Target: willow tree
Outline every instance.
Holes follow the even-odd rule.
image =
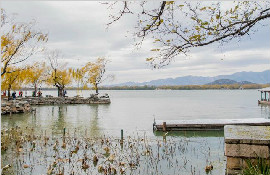
[[[96,92],[97,95],[98,93],[98,86],[106,80],[111,79],[113,79],[113,75],[105,75],[106,71],[106,66],[109,61],[105,58],[99,58],[94,62],[88,62],[85,67],[85,68],[87,71],[87,78],[86,83],[90,83],[93,87]]]
[[[64,91],[67,85],[71,84],[72,82],[72,75],[70,71],[71,70],[65,69],[60,69],[56,70],[52,70],[52,71],[48,79],[47,78],[47,83],[51,85],[51,84],[58,88],[58,97],[64,97]]]
[[[33,63],[27,71],[26,84],[29,84],[34,87],[34,94],[38,93],[37,92],[37,87],[43,83],[46,79],[46,70],[47,68],[45,62],[36,62],[34,63]]]
[[[81,68],[73,69],[72,71],[72,75],[73,79],[75,82],[77,86],[77,94],[80,94],[78,93],[79,91],[79,90],[83,89],[87,89],[88,87],[87,88],[86,78],[86,74],[88,70],[87,69],[88,67],[86,66],[88,65],[84,66]]]
[[[262,26],[262,22],[270,18],[270,13],[269,2],[258,1],[214,2],[198,2],[168,1],[151,1],[135,2],[125,1],[123,2],[120,1],[116,2],[108,3],[111,10],[111,21],[107,24],[110,25],[116,22],[128,14],[135,16],[136,23],[135,28],[135,36],[139,38],[138,45],[140,46],[145,39],[152,39],[154,46],[151,51],[153,51],[153,57],[147,58],[145,59],[155,68],[159,68],[168,64],[176,56],[180,54],[186,55],[192,48],[206,46],[215,43],[223,44],[235,39],[240,39],[244,36],[252,34],[258,30]]]
[[[58,90],[58,97],[64,97],[64,91],[66,86],[72,83],[72,70],[70,69],[66,69],[65,66],[66,68],[65,64],[60,64],[58,63],[61,56],[59,51],[52,51],[47,53],[47,58],[48,58],[50,63],[50,67],[48,70],[48,74],[47,79],[46,81],[48,85],[52,85],[56,87]]]
[[[10,94],[11,90],[13,90],[20,89],[25,82],[27,76],[27,72],[28,68],[23,68],[11,66],[7,67],[7,69],[8,73],[4,74],[1,78],[2,78],[1,83],[1,89],[3,90],[7,90],[8,92],[8,98],[10,98]]]
[[[8,72],[7,70],[9,66],[17,65],[23,62],[28,59],[33,55],[43,50],[42,44],[48,41],[48,35],[40,31],[35,29],[36,22],[34,21],[26,23],[20,22],[12,22],[15,20],[10,20],[3,9],[1,9],[1,65],[2,69],[1,70],[1,76]]]

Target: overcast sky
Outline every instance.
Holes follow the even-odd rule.
[[[114,84],[130,81],[141,82],[165,78],[172,78],[189,75],[202,76],[211,76],[227,74],[243,71],[263,71],[270,68],[270,27],[260,27],[258,31],[254,34],[241,40],[241,42],[234,41],[224,46],[220,47],[213,45],[201,48],[192,49],[188,56],[177,56],[171,64],[164,68],[153,71],[144,59],[151,56],[151,50],[154,46],[151,40],[146,40],[143,44],[142,48],[138,50],[134,49],[134,43],[132,33],[136,24],[134,16],[128,15],[124,18],[113,25],[107,30],[106,25],[109,21],[109,12],[106,5],[96,2],[79,1],[81,2],[63,1],[54,2],[52,1],[14,1],[16,2],[1,1],[1,7],[4,8],[7,14],[17,13],[16,18],[20,21],[26,22],[36,18],[38,24],[38,28],[45,32],[49,32],[49,40],[45,47],[52,49],[57,49],[61,51],[69,67],[79,67],[85,64],[86,62],[91,61],[100,56],[104,56],[111,60],[108,66],[108,73],[115,74]],[[37,59],[43,59],[39,55]]]

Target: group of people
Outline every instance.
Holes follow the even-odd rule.
[[[11,95],[13,99],[16,99],[16,91],[13,91]],[[23,95],[23,93],[20,89],[19,93],[19,97],[22,97]],[[6,97],[5,96],[7,95],[5,90],[4,92],[3,90],[2,96]]]
[[[42,97],[42,93],[40,89],[39,90],[38,92],[34,91],[32,93],[32,97]]]
[[[37,91],[33,91],[32,93],[32,97],[42,97],[42,93],[40,89]],[[16,99],[16,91],[13,91],[11,95],[13,99]],[[22,97],[23,96],[23,92],[21,89],[19,92],[19,97]],[[2,91],[2,96],[5,96],[3,97],[7,96],[6,91]],[[66,97],[67,91],[65,90],[63,90],[63,94],[65,98]],[[27,91],[25,91],[25,96],[27,96]]]
[[[39,90],[38,92],[34,91],[33,90],[32,96],[35,97],[42,97],[42,93],[40,89]],[[16,91],[13,91],[11,95],[12,98],[15,99],[16,99],[17,96],[16,93],[17,95]],[[22,97],[23,96],[23,92],[24,91],[20,90],[18,95],[20,96],[18,97]],[[2,96],[5,96],[3,97],[7,96],[6,91],[2,91]],[[25,93],[25,97],[27,94],[27,90]]]
[[[15,99],[16,97],[16,92],[15,90],[12,94],[12,98]],[[22,97],[23,95],[23,93],[20,89],[19,93],[19,97]]]

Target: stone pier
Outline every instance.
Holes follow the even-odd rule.
[[[28,102],[32,105],[49,105],[68,104],[109,104],[111,103],[110,98],[106,97],[102,97],[92,96],[87,98],[79,97],[29,97],[17,98],[17,100],[27,101]]]
[[[224,126],[225,148],[225,155],[227,159],[226,171],[228,175],[233,175],[241,173],[243,169],[247,167],[247,160],[249,160],[253,163],[257,163],[258,157],[266,159],[267,162],[270,163],[270,126],[249,126],[241,125],[243,126],[229,125]]]
[[[31,104],[30,106],[29,102],[21,100],[21,101],[16,100],[12,100],[6,101],[8,100],[1,99],[1,115],[10,114],[19,113],[23,113],[32,111]]]
[[[2,98],[1,101],[1,114],[20,113],[31,111],[31,106],[34,105],[50,105],[71,104],[109,104],[111,103],[110,99],[108,95],[103,96],[91,95],[91,96],[87,98],[79,97],[53,97],[49,96],[45,97],[17,97],[16,100],[9,100],[8,102],[7,98]]]

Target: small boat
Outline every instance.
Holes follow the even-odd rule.
[[[268,88],[259,89],[259,90],[261,93],[261,100],[258,100],[258,104],[263,104],[270,105],[270,87],[266,87]]]

